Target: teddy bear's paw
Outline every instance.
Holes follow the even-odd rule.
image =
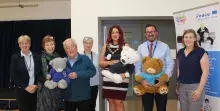
[[[47,80],[46,82],[45,80],[44,86],[47,87],[50,85],[51,85],[51,81]]]
[[[111,79],[112,77],[112,73],[110,71],[106,70],[102,70],[101,74],[102,72],[102,76],[103,75],[108,78]]]
[[[47,80],[44,84],[46,88],[47,87],[49,89],[53,89],[57,87],[57,83],[52,81]]]
[[[110,54],[108,54],[105,58],[108,60],[110,60],[112,55]]]
[[[53,89],[57,87],[58,85],[56,82],[52,81],[52,83],[54,88]]]
[[[127,71],[125,74],[125,77],[129,78],[130,76],[130,75]]]
[[[134,87],[133,90],[136,95],[140,96],[141,94],[140,90],[136,87]]]
[[[168,88],[166,87],[161,87],[158,89],[158,93],[163,95],[168,93]]]
[[[58,82],[58,87],[62,89],[68,88],[67,87],[67,82],[63,79]]]
[[[51,75],[49,74],[47,74],[46,77],[47,80],[51,79]]]
[[[111,79],[114,83],[119,84],[123,82],[122,77],[118,74],[113,74]]]

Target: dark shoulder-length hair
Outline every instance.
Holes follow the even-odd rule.
[[[197,41],[198,43],[197,39],[197,35],[196,32],[192,29],[188,29],[184,31],[182,38],[182,43],[185,47],[184,38],[184,36],[189,33],[192,33],[196,39],[196,41],[194,43],[194,48],[198,48],[199,47]]]
[[[120,48],[125,44],[124,38],[124,34],[121,28],[119,28],[121,27],[117,25],[113,25],[109,30],[106,43],[107,44],[113,43],[113,41],[111,35],[114,28],[118,29],[119,33],[119,35],[118,44]]]

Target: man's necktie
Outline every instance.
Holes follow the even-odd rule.
[[[153,51],[152,53],[153,49],[153,43],[151,43],[149,49],[149,57],[152,57],[153,55]]]

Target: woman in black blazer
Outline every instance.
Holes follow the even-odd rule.
[[[31,41],[30,37],[26,35],[23,35],[18,38],[18,43],[21,50],[20,53],[14,54],[11,59],[10,69],[10,73],[11,79],[15,85],[16,87],[16,97],[19,107],[19,111],[36,111],[36,93],[37,85],[38,81],[43,81],[41,68],[41,60],[40,56],[36,54],[31,52],[30,49]]]

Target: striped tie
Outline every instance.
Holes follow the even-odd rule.
[[[153,55],[153,51],[152,53],[153,49],[153,43],[150,44],[149,53],[149,57],[152,57]]]

